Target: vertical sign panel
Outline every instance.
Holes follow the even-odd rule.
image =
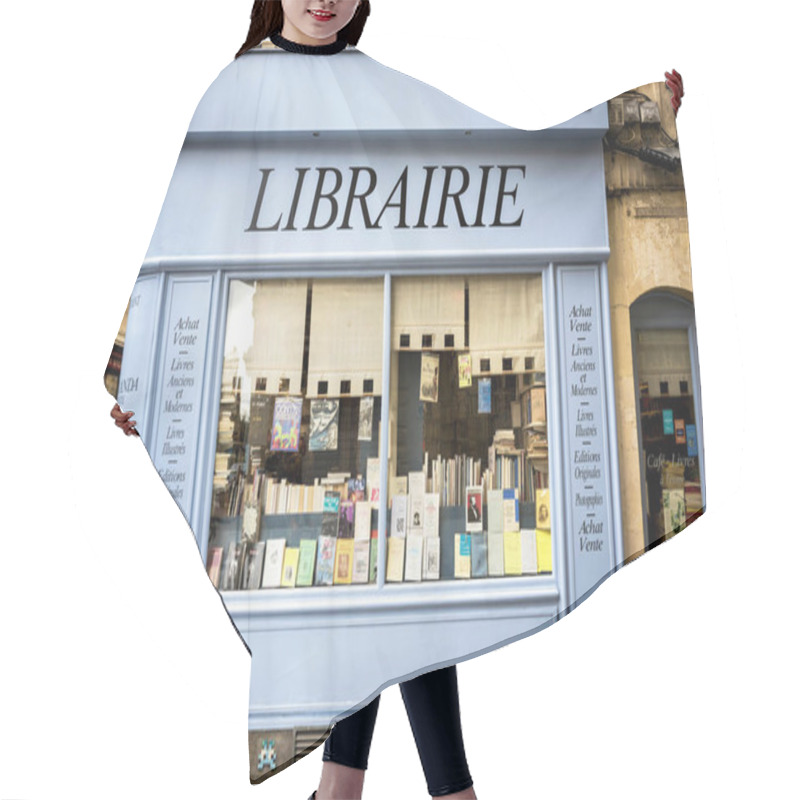
[[[147,418],[148,402],[151,395],[151,379],[153,368],[153,349],[157,315],[158,293],[158,278],[153,276],[138,279],[130,296],[125,339],[123,349],[117,400],[124,411],[133,411],[140,434],[149,439],[149,427]]]
[[[561,321],[562,409],[564,416],[566,451],[565,455],[567,499],[566,506],[568,551],[571,555],[572,601],[578,600],[614,569],[614,558],[610,526],[611,506],[608,440],[605,419],[606,378],[604,368],[599,281],[599,270],[595,268],[565,268],[560,271],[561,296],[560,313]]]
[[[190,517],[196,460],[209,325],[209,313],[212,282],[210,278],[174,279],[169,286],[165,320],[161,383],[156,413],[157,431],[152,453],[159,474],[186,517]]]

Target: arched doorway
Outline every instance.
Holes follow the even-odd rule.
[[[631,307],[631,325],[635,384],[637,388],[637,417],[645,539],[645,548],[649,549],[678,532],[703,512],[705,501],[702,425],[694,307],[690,298],[665,290],[655,290],[637,299]]]

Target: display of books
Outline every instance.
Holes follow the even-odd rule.
[[[210,579],[221,591],[285,590],[383,582],[394,583],[530,575],[551,571],[546,391],[541,373],[498,374],[493,355],[491,377],[486,377],[485,357],[477,360],[467,352],[431,355],[418,419],[421,449],[402,455],[403,446],[390,439],[394,454],[382,463],[379,453],[380,416],[388,407],[364,385],[364,396],[352,386],[353,397],[337,396],[331,386],[309,397],[299,397],[295,381],[290,395],[272,375],[257,377],[243,368],[240,356],[225,356],[213,480],[212,528],[209,534],[207,568]],[[679,491],[671,476],[663,487],[663,525],[669,531],[702,509],[699,484],[685,480]],[[480,418],[478,381],[491,384]],[[381,497],[381,468],[388,496]],[[372,528],[385,518],[385,533]],[[464,427],[465,413],[478,422]],[[385,552],[386,564],[378,565],[379,550]],[[462,355],[461,384],[457,367]]]

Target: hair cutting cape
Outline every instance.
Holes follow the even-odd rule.
[[[261,46],[225,68],[196,109],[105,376],[124,410],[133,410],[153,464],[193,529],[207,572],[252,656],[249,720],[252,781],[263,780],[320,741],[334,720],[362,705],[387,685],[488,650],[539,630],[573,608],[622,564],[683,529],[704,510],[703,443],[685,198],[669,92],[659,83],[627,93],[545,131],[511,129],[352,49],[331,56],[303,55]],[[533,703],[534,680],[520,702]]]

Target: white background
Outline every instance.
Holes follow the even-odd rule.
[[[796,783],[798,688],[796,568],[798,563],[797,398],[797,81],[788,59],[791,23],[776,1],[745,5],[692,2],[525,3],[508,0],[377,0],[361,48],[379,60],[425,80],[488,114],[523,127],[546,127],[677,67],[684,75],[687,91],[679,122],[688,201],[704,402],[709,513],[686,532],[611,578],[576,612],[541,634],[465,664],[459,669],[465,737],[478,793],[482,800],[521,797],[707,798],[789,797]],[[0,798],[256,797],[305,799],[317,783],[318,752],[257,788],[248,785],[247,725],[249,660],[206,577],[191,534],[139,443],[114,429],[101,378],[113,339],[159,211],[188,122],[200,95],[232,57],[246,33],[251,0],[141,0],[127,3],[45,1],[4,5],[2,26],[3,93],[2,354],[2,544],[0,548]],[[385,691],[364,798],[416,798],[427,794],[397,688]]]

